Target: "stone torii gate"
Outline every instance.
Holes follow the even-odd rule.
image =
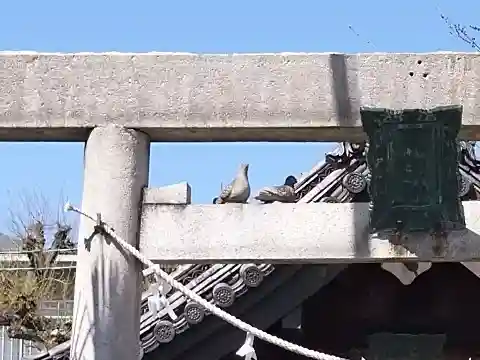
[[[251,55],[135,54],[118,53],[82,54],[2,53],[0,57],[0,141],[85,141],[85,165],[82,211],[92,214],[101,213],[103,219],[123,238],[156,261],[182,263],[215,262],[306,262],[310,263],[355,262],[377,262],[407,259],[435,261],[471,261],[480,259],[479,203],[464,203],[466,229],[444,233],[442,250],[433,249],[428,235],[416,235],[394,245],[387,239],[368,235],[368,204],[275,204],[270,206],[248,205],[190,205],[190,189],[186,183],[159,189],[147,189],[150,142],[161,141],[173,142],[184,141],[208,142],[221,141],[356,141],[365,140],[360,117],[360,106],[395,109],[418,108],[427,109],[439,106],[463,105],[460,139],[480,140],[480,55],[452,53],[415,54],[265,54]],[[96,235],[89,250],[79,243],[71,359],[79,360],[133,360],[139,355],[140,266],[132,257]],[[92,232],[92,223],[82,218],[79,239],[88,238]]]

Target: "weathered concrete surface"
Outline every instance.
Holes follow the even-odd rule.
[[[33,140],[84,141],[94,126],[114,123],[147,132],[153,141],[342,141],[363,139],[359,115],[359,106],[399,108],[430,108],[435,106],[460,104],[464,106],[462,138],[480,140],[480,53],[374,54],[256,54],[210,55],[159,53],[138,54],[132,53],[76,54],[0,53],[0,140]]]
[[[164,204],[185,205],[191,203],[191,188],[189,184],[185,182],[181,182],[183,183],[174,184],[156,188],[145,188],[143,195],[143,204]]]
[[[140,249],[154,261],[181,263],[245,262],[276,263],[288,263],[381,262],[390,260],[413,259],[425,261],[463,261],[480,260],[480,223],[477,218],[480,211],[480,202],[464,202],[464,208],[468,229],[449,233],[446,237],[424,234],[420,235],[407,234],[400,240],[405,246],[391,244],[396,240],[385,235],[372,236],[368,234],[368,203],[336,204],[326,203],[298,204],[245,205],[237,204],[215,205],[145,205],[142,215]]]
[[[95,236],[91,241],[90,250],[86,249],[82,240],[91,237],[95,223],[85,217],[81,217],[75,290],[75,300],[71,354],[70,360],[130,360],[138,358],[139,350],[141,269],[137,260],[120,249],[115,242],[100,235]],[[149,140],[146,134],[116,126],[110,125],[105,127],[98,127],[92,131],[86,144],[85,157],[84,187],[82,209],[87,214],[101,213],[103,220],[115,229],[116,233],[132,245],[138,246],[138,238],[142,190],[147,185],[149,164]]]

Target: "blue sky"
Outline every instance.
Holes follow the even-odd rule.
[[[480,2],[471,0],[446,1],[418,0],[387,1],[373,0],[356,1],[348,0],[340,1],[298,0],[294,2],[265,0],[261,1],[244,0],[237,2],[207,0],[197,1],[138,1],[86,0],[75,2],[46,0],[38,1],[4,1],[0,25],[0,50],[29,50],[55,52],[101,51],[126,51],[130,52],[169,51],[211,53],[252,52],[375,52],[379,51],[400,52],[422,52],[443,50],[470,51],[469,47],[450,35],[448,29],[440,18],[439,9],[454,21],[466,24],[479,24]],[[209,203],[219,190],[220,184],[230,181],[239,162],[249,162],[253,188],[282,182],[286,175],[308,171],[334,145],[330,144],[254,144],[155,144],[152,148],[150,182],[152,186],[187,181],[192,184],[194,202]],[[19,196],[31,198],[40,194],[55,207],[61,197],[68,198],[75,203],[80,204],[82,185],[83,145],[78,143],[69,144],[35,143],[0,143],[0,231],[9,230],[9,209],[22,211]]]

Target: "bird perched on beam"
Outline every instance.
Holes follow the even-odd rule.
[[[297,182],[297,180],[294,176],[290,175],[285,180],[284,185],[267,187],[262,188],[259,192],[255,197],[255,199],[266,203],[280,202],[285,203],[292,203],[296,201],[296,195],[294,189],[294,187]]]
[[[215,204],[234,203],[246,203],[250,195],[250,186],[248,176],[248,172],[249,164],[241,164],[235,177],[231,183],[222,189],[220,194],[215,200]]]

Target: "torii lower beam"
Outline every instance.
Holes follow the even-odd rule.
[[[146,132],[152,141],[353,141],[364,139],[359,114],[360,106],[388,108],[430,108],[446,105],[463,105],[463,126],[459,137],[468,140],[480,140],[480,53],[442,53],[406,54],[386,53],[364,54],[307,54],[303,53],[210,55],[155,53],[57,54],[2,52],[0,59],[0,141],[85,141],[93,127],[114,124]]]
[[[466,230],[454,231],[442,236],[427,234],[406,234],[399,239],[392,236],[369,235],[369,203],[344,203],[280,204],[260,205],[256,204],[194,205],[172,205],[144,204],[141,224],[140,247],[141,251],[155,261],[169,263],[241,263],[249,262],[268,263],[351,263],[411,260],[439,262],[444,261],[480,261],[480,201],[463,202],[467,226]]]

